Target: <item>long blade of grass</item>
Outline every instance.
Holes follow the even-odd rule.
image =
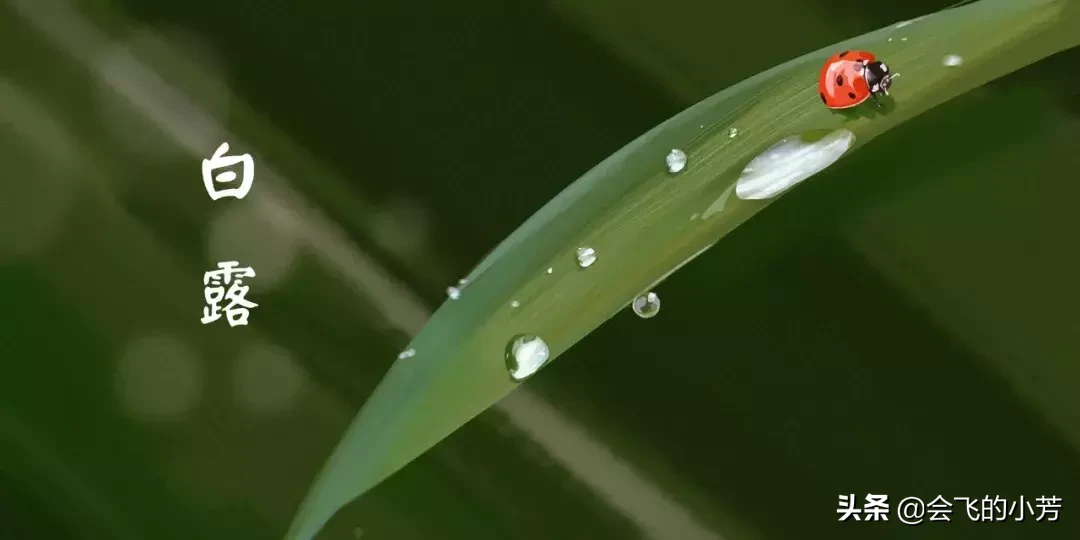
[[[984,83],[1080,43],[1080,0],[984,0],[881,29],[806,55],[752,77],[693,106],[641,136],[591,170],[556,197],[498,246],[470,275],[459,300],[445,302],[409,346],[415,353],[397,361],[354,421],[321,472],[285,538],[310,540],[338,509],[376,485],[518,386],[508,374],[504,356],[512,337],[524,334],[540,335],[550,350],[549,363],[658,281],[776,199],[743,199],[753,193],[769,195],[771,191],[735,186],[746,165],[782,139],[815,133],[817,151],[827,143],[840,155],[851,152],[903,122]],[[867,104],[842,114],[823,107],[817,91],[817,73],[825,57],[846,49],[867,49],[886,60],[892,71],[900,74],[881,110]],[[674,175],[666,171],[665,156],[676,147],[688,156],[685,169]],[[598,260],[581,269],[575,252],[585,245],[595,250]],[[758,160],[752,166],[768,166],[769,162]],[[898,154],[895,159],[919,159]]]

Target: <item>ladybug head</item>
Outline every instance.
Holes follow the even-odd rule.
[[[899,75],[890,72],[888,66],[884,63],[880,61],[875,61],[867,64],[864,71],[864,75],[867,83],[873,93],[877,94],[879,93],[887,95],[893,79]]]

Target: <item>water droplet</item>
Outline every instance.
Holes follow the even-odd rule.
[[[635,314],[645,319],[654,317],[660,311],[660,299],[655,293],[651,292],[637,296],[632,303],[632,308]]]
[[[577,249],[576,255],[578,264],[581,268],[586,268],[593,264],[597,259],[596,253],[594,249],[589,247],[582,247]]]
[[[903,37],[902,36],[901,41],[906,41],[904,42],[908,41],[908,38],[907,37]]]
[[[690,220],[696,220],[699,218],[700,214],[696,213],[695,213],[691,215]]]
[[[458,280],[458,285],[461,287],[463,287],[469,283],[468,279],[463,279],[465,278]]]
[[[452,300],[456,300],[460,298],[461,292],[459,288],[451,286],[447,288],[446,292],[448,297]]]
[[[516,300],[514,300],[510,302],[511,307],[515,308],[520,307],[520,302]]]
[[[944,67],[955,67],[960,65],[963,63],[963,59],[960,55],[951,54],[944,56],[943,63]]]
[[[666,163],[668,172],[673,173],[677,173],[683,170],[687,163],[687,156],[682,150],[676,149],[672,149],[666,157]]]
[[[398,355],[398,359],[401,360],[405,359],[410,358],[416,355],[415,349],[411,348],[402,352]]]
[[[722,195],[709,206],[701,217],[703,220],[708,218],[713,215],[723,211],[726,206],[726,203],[735,187],[735,183],[721,194]],[[744,173],[753,172],[753,168],[747,167],[744,171]]]
[[[546,343],[540,338],[534,335],[521,334],[511,339],[507,347],[505,356],[506,366],[512,379],[516,382],[521,382],[538,371],[546,363],[550,356],[550,351]]]
[[[886,41],[891,42],[893,41],[893,38],[891,37]]]
[[[735,138],[739,135],[739,131],[737,128],[733,127],[729,129],[728,137],[731,139]]]
[[[546,271],[547,274],[552,274],[553,272],[553,268],[551,267],[549,267]]]
[[[735,192],[740,199],[766,199],[774,197],[789,189],[798,183],[823,170],[841,158],[854,143],[855,135],[847,130],[836,130],[816,140],[807,140],[807,136],[796,136],[785,138],[753,159],[744,170],[737,182]]]

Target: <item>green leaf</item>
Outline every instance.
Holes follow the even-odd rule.
[[[1080,43],[1080,0],[986,0],[885,28],[806,55],[752,77],[697,104],[641,136],[591,170],[546,205],[486,257],[468,277],[459,299],[445,302],[409,346],[416,354],[397,361],[358,415],[321,472],[285,538],[310,540],[337,510],[388,477],[519,385],[508,374],[505,356],[512,338],[525,334],[540,336],[550,349],[549,363],[662,279],[776,199],[744,199],[736,183],[748,163],[784,139],[789,146],[777,161],[757,160],[752,166],[759,175],[762,167],[787,170],[793,174],[812,173],[912,117],[991,80]],[[880,110],[867,103],[847,112],[832,112],[822,105],[817,88],[818,70],[828,56],[846,49],[872,50],[898,76]],[[686,168],[674,175],[666,170],[665,156],[676,147],[688,156]],[[586,246],[595,249],[597,260],[586,268],[579,267],[575,251]],[[949,66],[945,58],[954,55],[963,62]]]

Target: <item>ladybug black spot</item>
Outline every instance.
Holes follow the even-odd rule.
[[[840,59],[841,58],[842,58],[849,54],[850,51],[844,51],[839,54]]]
[[[836,85],[839,86],[843,86],[844,83],[844,79],[842,75],[838,75],[836,78]]]
[[[825,95],[823,94],[825,93],[819,93],[819,95],[823,103],[827,104],[827,100]]]
[[[855,93],[851,92],[849,92],[848,95],[851,99],[856,99],[857,97]]]

